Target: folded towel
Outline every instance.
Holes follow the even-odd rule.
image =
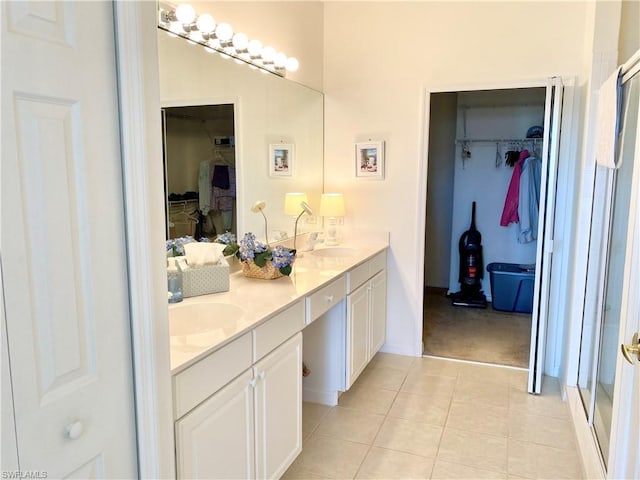
[[[599,92],[598,107],[597,130],[596,161],[597,164],[605,167],[614,169],[619,167],[616,163],[617,147],[620,125],[621,104],[622,104],[620,66],[611,75],[601,86]]]

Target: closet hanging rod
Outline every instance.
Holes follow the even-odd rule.
[[[535,142],[539,142],[543,141],[543,138],[522,138],[518,139],[457,139],[454,141],[458,144],[471,143],[520,143]]]

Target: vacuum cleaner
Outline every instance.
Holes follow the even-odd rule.
[[[477,229],[475,223],[476,202],[472,202],[472,211],[471,224],[468,230],[463,233],[459,240],[459,252],[460,260],[459,275],[460,291],[452,295],[452,305],[459,306],[481,308],[487,308],[486,296],[481,289],[482,286],[481,281],[484,275],[484,271],[481,240],[482,238],[481,234]]]

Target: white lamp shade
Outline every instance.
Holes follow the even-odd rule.
[[[286,193],[285,198],[285,215],[292,216],[297,216],[303,211],[303,207],[301,206],[301,202],[305,202],[308,203],[308,199],[306,193],[295,192],[293,193]]]
[[[343,194],[337,193],[326,193],[321,196],[320,208],[319,215],[327,217],[344,217],[346,214],[346,212]]]

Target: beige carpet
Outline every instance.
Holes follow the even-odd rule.
[[[424,353],[428,355],[528,368],[529,358],[531,314],[510,313],[494,311],[490,303],[486,309],[456,307],[452,306],[443,289],[428,288],[425,292],[424,305],[424,327],[423,331]]]

